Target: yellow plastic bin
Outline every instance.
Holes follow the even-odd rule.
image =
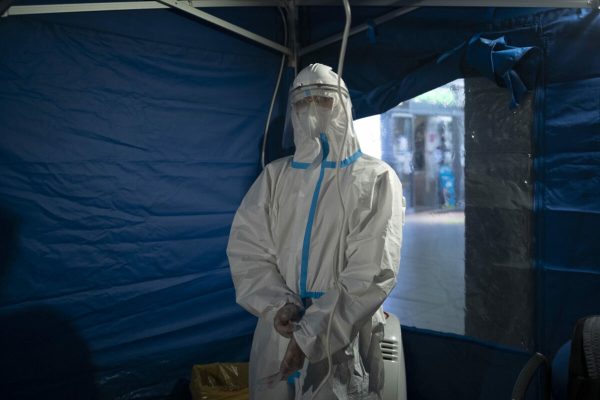
[[[193,366],[191,376],[190,389],[193,400],[248,400],[249,396],[248,387],[248,363],[213,363],[215,364],[197,365]]]

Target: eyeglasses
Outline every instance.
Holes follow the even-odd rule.
[[[333,98],[324,96],[308,96],[301,99],[294,103],[294,106],[298,109],[300,109],[311,106],[312,104],[328,109],[333,109]]]

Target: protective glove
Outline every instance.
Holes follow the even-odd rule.
[[[287,338],[291,338],[295,328],[296,324],[301,318],[303,313],[303,309],[295,304],[291,303],[287,303],[282,307],[278,310],[274,318],[274,326],[276,331],[283,336]]]
[[[273,389],[279,382],[287,380],[294,372],[302,369],[304,364],[305,356],[301,349],[298,345],[293,336],[292,336],[283,359],[281,363],[279,371],[274,374],[265,377],[259,380],[258,383],[260,390]]]
[[[295,372],[302,369],[304,364],[305,356],[301,349],[298,345],[293,335],[289,343],[285,354],[280,367],[280,372],[282,380],[285,380],[291,375]]]

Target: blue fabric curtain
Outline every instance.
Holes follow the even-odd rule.
[[[592,314],[600,314],[600,236],[596,233],[600,222],[600,58],[593,52],[593,43],[600,41],[600,14],[597,10],[558,13],[544,25],[544,37],[546,45],[546,55],[544,65],[544,85],[539,92],[537,139],[538,149],[535,162],[537,215],[537,263],[539,270],[539,347],[548,354],[554,354],[569,337],[578,318]]]
[[[457,48],[443,54],[433,62],[429,62],[404,76],[400,79],[393,80],[366,92],[352,91],[353,103],[358,118],[383,112],[404,101],[456,79],[467,76],[480,75],[486,77],[511,91],[512,95],[511,107],[516,107],[526,93],[534,88],[537,72],[539,68],[540,52],[539,48],[532,46],[521,47],[508,45],[504,35],[493,39],[485,38],[477,34]],[[490,33],[492,37],[498,34]]]
[[[97,14],[35,18],[7,18],[0,20],[0,198],[3,260],[0,280],[0,398],[86,398],[96,396],[109,399],[168,392],[176,379],[188,376],[193,363],[246,360],[255,320],[236,304],[225,251],[234,210],[260,170],[260,148],[266,117],[280,62],[278,54],[172,12],[158,11],[139,14],[113,13],[113,18]],[[279,14],[274,10],[236,10],[230,19],[252,16],[255,30],[281,41]]]

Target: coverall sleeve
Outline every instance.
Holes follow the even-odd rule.
[[[277,309],[289,302],[302,306],[300,298],[286,284],[278,269],[277,260],[273,239],[270,220],[272,212],[270,197],[272,181],[267,166],[248,191],[235,215],[231,230],[227,251],[238,304],[254,315],[258,316],[273,309]]]
[[[389,170],[378,176],[372,190],[369,207],[359,207],[354,211],[349,220],[346,252],[346,265],[339,275],[338,284],[318,299],[307,309],[294,334],[296,340],[310,362],[315,363],[327,357],[327,331],[330,315],[334,312],[329,340],[331,355],[350,344],[364,324],[370,320],[382,304],[395,285],[397,272],[399,267],[403,219],[403,201],[401,184],[394,172]]]

